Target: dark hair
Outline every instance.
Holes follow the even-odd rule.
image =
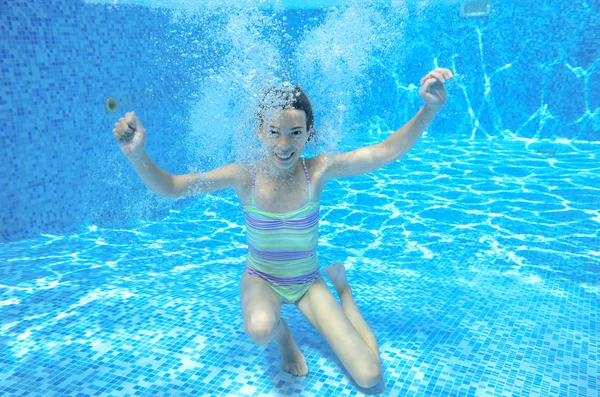
[[[314,116],[310,99],[299,86],[288,82],[285,82],[279,85],[271,87],[265,91],[258,107],[257,118],[259,129],[263,127],[265,112],[272,109],[293,109],[305,111],[306,116],[306,128],[308,135],[308,142],[314,137]]]

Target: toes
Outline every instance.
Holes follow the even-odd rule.
[[[296,366],[297,365],[289,364],[287,365],[286,366],[286,371],[292,374],[293,375],[297,376],[298,374],[298,372]]]
[[[285,370],[295,376],[306,376],[308,372],[308,368],[305,364],[301,363],[297,363],[293,364],[289,364],[285,366]]]

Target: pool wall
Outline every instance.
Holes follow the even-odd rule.
[[[184,141],[190,107],[198,93],[194,81],[220,60],[220,54],[201,47],[205,27],[219,22],[219,16],[206,17],[205,24],[174,24],[170,12],[140,7],[103,5],[69,1],[36,1],[12,0],[0,2],[0,132],[3,148],[0,155],[0,207],[0,238],[4,241],[18,240],[44,233],[64,233],[88,225],[111,226],[160,217],[190,203],[190,199],[174,201],[156,196],[146,189],[120,151],[111,132],[113,125],[126,111],[135,110],[148,130],[147,153],[164,169],[175,174],[188,172],[192,159]],[[491,2],[490,18],[461,19],[457,2],[428,5],[407,3],[408,17],[402,27],[404,40],[369,69],[371,84],[362,92],[360,114],[365,119],[394,130],[419,108],[420,101],[413,86],[425,73],[437,65],[451,68],[458,78],[449,90],[449,104],[428,130],[452,139],[530,138],[600,142],[600,48],[600,13],[597,1],[546,1],[530,6],[519,1]],[[323,10],[293,10],[287,14],[287,26],[324,14]],[[114,97],[121,105],[115,113],[105,111],[105,98]]]

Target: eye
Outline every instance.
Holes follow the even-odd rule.
[[[279,133],[278,130],[274,129],[270,129],[272,130],[269,130],[269,136],[274,136],[278,134]]]

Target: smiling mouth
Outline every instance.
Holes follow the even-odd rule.
[[[280,160],[289,160],[291,158],[294,153],[295,152],[293,152],[283,156],[276,153],[275,152],[276,157]]]

